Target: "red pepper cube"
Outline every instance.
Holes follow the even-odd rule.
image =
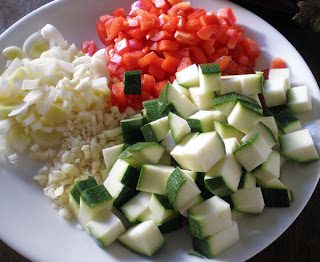
[[[172,56],[167,56],[164,60],[161,66],[162,69],[169,73],[173,74],[175,73],[180,62],[181,61],[176,58]]]

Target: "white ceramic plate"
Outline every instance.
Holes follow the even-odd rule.
[[[88,261],[186,261],[204,261],[186,254],[191,248],[191,241],[186,229],[171,233],[166,235],[167,245],[155,256],[151,259],[147,259],[132,253],[115,242],[105,250],[100,249],[87,234],[76,229],[73,224],[66,221],[58,216],[58,212],[52,208],[51,202],[44,195],[41,189],[32,178],[40,164],[25,160],[20,163],[17,168],[1,167],[0,172],[0,238],[13,248],[32,261],[54,262],[59,261],[77,262]],[[301,212],[311,196],[317,184],[319,177],[319,161],[306,165],[288,163],[283,170],[282,177],[284,184],[293,191],[294,199],[290,208],[280,208],[276,209],[266,208],[261,216],[247,216],[239,221],[241,240],[222,254],[216,257],[215,261],[245,261],[265,248],[281,235],[291,224]],[[111,12],[116,8],[123,7],[128,11],[131,1],[121,0],[114,1],[110,0],[63,0],[53,2],[33,12],[9,28],[0,38],[0,50],[10,45],[16,45],[21,46],[27,36],[43,27],[46,23],[51,23],[58,28],[69,42],[74,43],[80,48],[83,40],[99,40],[95,31],[95,23],[99,16]],[[320,144],[320,125],[317,119],[319,115],[320,93],[316,82],[308,66],[292,45],[277,31],[263,20],[245,9],[226,1],[201,0],[192,2],[192,7],[201,7],[215,12],[220,8],[228,6],[232,7],[238,19],[238,23],[246,28],[246,34],[256,40],[263,51],[257,65],[259,69],[267,68],[273,57],[282,57],[288,64],[292,73],[292,81],[293,85],[307,84],[312,94],[313,100],[313,112],[299,116],[304,126],[309,127],[318,148]],[[0,72],[4,67],[4,59],[0,58]]]

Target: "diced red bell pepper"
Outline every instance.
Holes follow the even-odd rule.
[[[164,80],[160,81],[155,84],[154,92],[154,96],[157,98],[158,98],[161,91],[164,86],[166,85],[167,81],[168,80]]]
[[[141,88],[142,92],[144,92],[151,93],[155,84],[155,80],[153,76],[149,74],[143,74],[142,77],[141,84]]]
[[[177,73],[178,72],[193,64],[193,63],[189,57],[186,57],[181,59],[177,69]]]
[[[217,16],[213,13],[209,15],[206,15],[206,14],[200,17],[200,22],[202,26],[215,25],[219,25],[219,20]]]
[[[172,56],[167,56],[164,60],[161,66],[162,69],[171,74],[173,74],[175,73],[180,62],[178,59]]]
[[[115,45],[115,48],[118,55],[123,55],[125,53],[130,51],[130,47],[127,39],[125,38],[122,39],[122,40]]]
[[[271,63],[270,66],[271,70],[273,68],[286,68],[287,66],[285,61],[281,58],[274,58]]]
[[[116,9],[113,13],[114,16],[124,16],[124,9],[122,8],[118,8],[120,9]]]
[[[139,28],[133,28],[135,29],[131,29],[127,31],[127,34],[131,37],[135,39],[141,39],[145,38],[146,34],[148,33],[147,31],[143,31]]]
[[[170,32],[174,32],[176,29],[178,25],[180,19],[178,18],[180,17],[173,17],[172,19],[165,23],[162,27],[162,29],[167,31]]]
[[[221,57],[215,61],[216,64],[217,62],[219,66],[221,71],[223,71],[227,68],[229,64],[232,60],[231,56],[223,56]]]
[[[248,38],[243,39],[241,42],[242,45],[245,53],[246,53],[247,56],[252,57],[257,57],[259,56],[261,52],[256,42],[253,40],[247,37]]]
[[[201,48],[193,46],[191,46],[190,49],[190,54],[192,59],[195,63],[199,64],[208,63],[207,58],[205,54]]]
[[[123,17],[116,17],[112,22],[110,26],[109,30],[107,30],[107,34],[109,38],[113,39],[116,38],[119,33],[125,29],[123,22],[127,20]]]
[[[198,34],[199,38],[203,40],[207,40],[211,38],[213,34],[214,35],[217,34],[219,31],[219,26],[215,25],[207,25],[209,26],[205,26],[200,29],[197,34]]]
[[[143,49],[144,45],[144,44],[143,40],[139,39],[129,39],[128,42],[129,48],[130,46],[130,51],[139,51]]]
[[[127,98],[125,94],[124,93],[124,86],[123,82],[117,82],[119,83],[112,84],[112,88],[111,97],[112,104],[114,104],[118,106],[120,111],[124,111],[127,106]]]
[[[162,51],[177,51],[179,47],[179,43],[177,41],[171,40],[162,40],[159,42],[159,46],[158,49]]]
[[[162,67],[159,67],[153,64],[150,64],[148,68],[149,75],[150,74],[154,76],[156,80],[160,80],[164,79],[164,78],[166,74],[166,72],[162,69],[160,68]]]
[[[123,61],[124,65],[127,70],[132,70],[138,67],[138,60],[145,54],[141,51],[132,51],[123,54]]]
[[[199,41],[199,39],[196,34],[189,33],[181,30],[177,30],[174,36],[177,41],[183,43],[185,43],[189,45],[197,45],[197,44]]]
[[[144,56],[138,60],[138,65],[141,69],[142,68],[148,65],[153,63],[158,57],[156,53],[152,51],[153,52],[148,53]]]
[[[212,55],[214,53],[215,49],[213,45],[215,41],[216,40],[211,38],[207,40],[204,40],[200,41],[199,46],[205,53],[208,56]]]
[[[219,10],[218,9],[217,15],[219,18],[223,18],[229,25],[233,26],[236,22],[237,20],[231,8],[232,7],[225,7],[227,8],[223,8]]]
[[[95,41],[84,41],[82,45],[82,49],[83,53],[88,54],[86,55],[92,56],[97,50],[97,49]]]

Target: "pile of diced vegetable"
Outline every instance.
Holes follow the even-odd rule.
[[[106,167],[110,170],[108,176],[103,185],[96,185],[95,180],[85,180],[76,184],[70,195],[70,202],[75,216],[83,227],[88,231],[100,247],[104,248],[116,240],[133,252],[151,257],[165,245],[163,234],[174,231],[186,225],[191,235],[193,249],[190,254],[212,258],[238,241],[240,237],[236,220],[244,215],[261,214],[265,207],[289,207],[293,197],[292,191],[280,181],[280,169],[288,159],[300,163],[311,162],[320,159],[308,129],[302,129],[300,122],[295,113],[310,111],[312,107],[311,96],[306,86],[291,87],[289,68],[269,69],[269,80],[264,80],[263,73],[223,76],[217,63],[198,65],[194,64],[176,73],[176,79],[172,84],[168,81],[160,93],[159,98],[143,102],[144,109],[138,114],[121,122],[122,134],[125,143],[114,147],[107,148],[103,150]],[[137,93],[141,91],[140,71],[125,72],[124,88]],[[262,106],[259,96],[264,98]]]
[[[96,25],[101,40],[107,48],[110,61],[107,66],[114,82],[120,82],[112,84],[112,98],[113,104],[118,106],[122,110],[128,106],[138,109],[142,109],[141,102],[158,97],[162,88],[168,80],[172,83],[175,78],[175,73],[194,63],[199,64],[217,62],[223,74],[237,74],[252,73],[256,59],[261,52],[256,42],[248,37],[243,36],[244,29],[236,23],[236,18],[230,7],[221,9],[215,14],[199,8],[192,8],[189,1],[175,0],[138,0],[132,4],[130,13],[126,16],[123,8],[115,10],[112,15],[105,15],[100,17]],[[124,71],[142,70],[142,91],[140,95],[126,96],[123,91],[123,85]],[[91,41],[86,41],[83,47],[84,53],[93,54],[95,49],[95,43]]]

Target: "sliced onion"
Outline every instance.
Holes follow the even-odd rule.
[[[29,103],[26,103],[21,106],[11,111],[8,115],[8,117],[11,117],[19,114],[27,110],[30,105]]]
[[[41,115],[45,115],[48,110],[53,102],[55,101],[57,93],[57,90],[53,87],[51,85],[50,89],[51,89],[49,94],[46,100],[41,107],[39,111],[39,112]]]
[[[5,77],[8,77],[11,76],[20,66],[21,68],[22,62],[19,58],[15,58],[10,64],[6,70],[3,74]]]
[[[3,120],[0,120],[0,135],[3,135],[8,133],[8,132],[11,128],[13,124],[13,123],[12,119],[7,119]]]
[[[61,33],[52,25],[51,24],[47,24],[41,29],[41,33],[44,38],[49,42],[51,48],[52,47],[57,45],[63,48],[65,48],[67,45],[65,40]]]
[[[30,92],[24,97],[23,101],[30,104],[31,106],[31,104],[35,104],[41,100],[44,95],[44,91],[40,89],[35,89]]]
[[[38,88],[39,86],[40,79],[39,78],[37,79],[27,79],[23,80],[21,89],[24,90],[33,90]]]

